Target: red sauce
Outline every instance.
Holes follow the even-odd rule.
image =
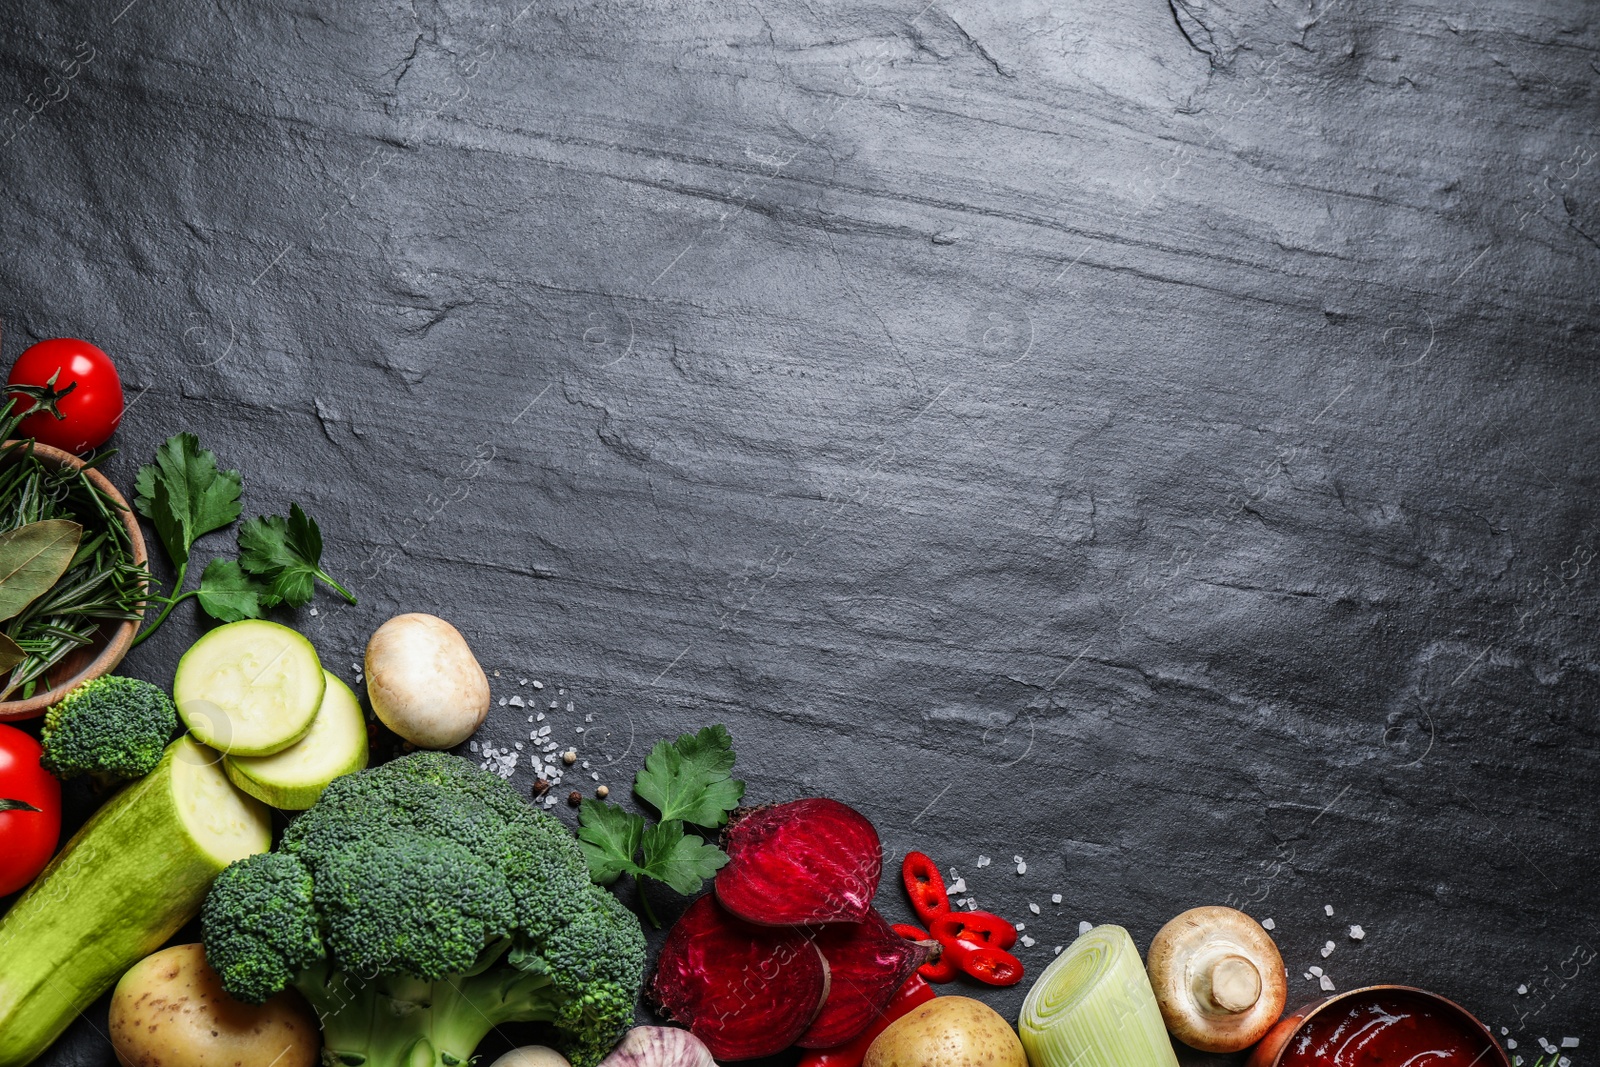
[[[1489,1036],[1469,1019],[1446,1005],[1399,990],[1381,990],[1330,1007],[1312,1016],[1290,1041],[1283,1054],[1280,1067],[1464,1067],[1477,1063],[1481,1067],[1497,1062]]]

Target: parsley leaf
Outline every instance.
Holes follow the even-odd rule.
[[[696,836],[685,833],[682,822],[667,821],[645,830],[641,839],[643,863],[636,873],[663,882],[682,895],[692,895],[700,890],[705,880],[711,877],[728,862],[727,853]]]
[[[186,568],[191,547],[200,536],[229,525],[239,517],[242,479],[238,470],[219,470],[214,453],[200,447],[196,435],[184,433],[171,436],[157,450],[154,464],[142,466],[136,476],[134,506],[138,512],[153,521],[163,545],[181,577]]]
[[[319,580],[340,594],[353,606],[357,599],[321,568],[322,539],[316,523],[296,504],[291,504],[290,517],[268,516],[246,521],[239,530],[240,564],[245,571],[255,575],[268,585],[274,598],[293,607],[300,607],[311,600]]]
[[[262,617],[264,610],[276,602],[269,589],[244,572],[236,561],[218,558],[212,560],[206,567],[196,596],[201,606],[208,614],[222,622],[232,622]]]
[[[589,866],[592,880],[601,885],[611,885],[623,874],[639,874],[640,870],[633,861],[639,848],[646,821],[642,816],[628,812],[616,805],[598,800],[585,800],[579,812],[578,840]]]
[[[640,882],[639,905],[653,925],[660,927],[643,890],[643,880],[659,881],[682,895],[695,894],[729,859],[719,847],[686,830],[686,821],[708,829],[723,825],[744,793],[744,782],[729,778],[735,761],[731,739],[724,725],[717,725],[655,745],[635,779],[635,793],[661,812],[659,823],[649,826],[645,817],[602,800],[585,800],[580,808],[578,838],[594,882],[609,886],[626,873]]]
[[[659,811],[662,822],[680,820],[708,828],[722,827],[744,794],[745,782],[729,777],[735,761],[731,739],[725,727],[718,724],[703,729],[696,734],[683,734],[673,742],[660,741],[652,749],[635,781],[636,793]]]

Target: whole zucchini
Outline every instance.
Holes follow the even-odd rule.
[[[156,769],[115,796],[74,836],[0,922],[0,1067],[22,1067],[40,1055],[81,1011],[112,986],[124,971],[162,945],[198,912],[215,875],[232,861],[270,848],[270,818],[264,806],[234,788],[224,774],[219,755],[184,736],[170,745]]]

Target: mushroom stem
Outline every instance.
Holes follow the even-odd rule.
[[[1197,1002],[1207,1014],[1230,1015],[1242,1013],[1253,1007],[1259,999],[1262,991],[1262,978],[1254,962],[1241,955],[1227,952],[1196,968],[1191,988]]]

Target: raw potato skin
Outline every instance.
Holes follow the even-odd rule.
[[[982,1002],[966,997],[938,996],[892,1023],[868,1048],[862,1067],[1029,1067],[1018,1035],[1004,1018]]]
[[[172,946],[145,958],[126,973],[115,988],[109,1014],[110,1038],[121,1067],[317,1067],[321,1043],[318,1022],[298,994],[289,989],[257,1007],[232,1000],[205,959],[202,944]]]
[[[428,614],[414,613],[392,617],[375,632],[366,648],[365,667],[368,695],[375,713],[389,729],[421,748],[447,750],[467,740],[484,721],[491,701],[488,680],[460,632],[448,622]]]

